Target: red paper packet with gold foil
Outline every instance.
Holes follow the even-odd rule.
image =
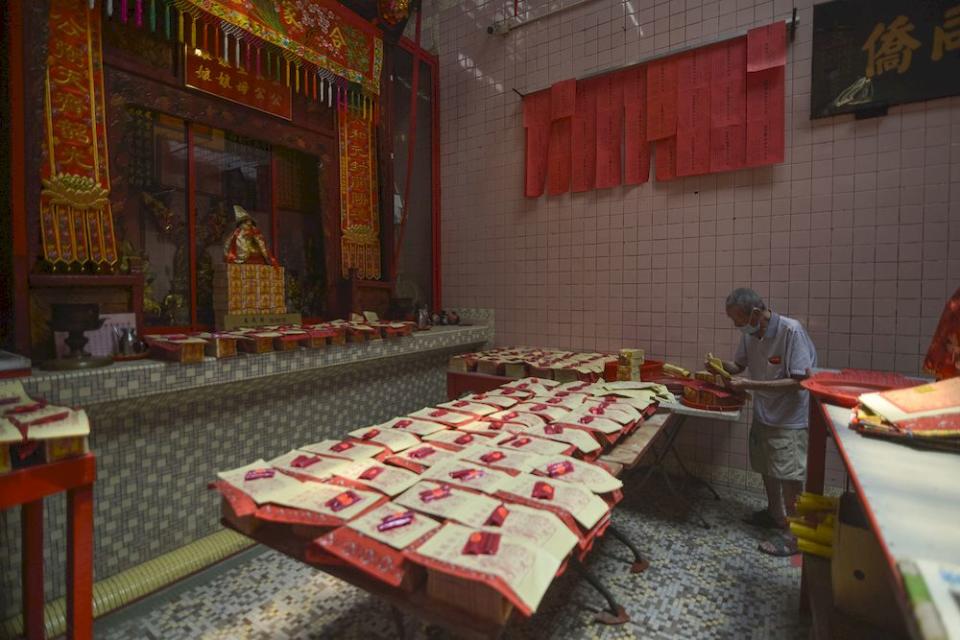
[[[939,380],[960,376],[960,288],[958,288],[947,302],[941,315],[939,322],[927,351],[923,366],[926,371],[933,375]]]

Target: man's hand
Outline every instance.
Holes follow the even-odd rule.
[[[733,377],[727,381],[727,386],[732,390],[740,392],[747,391],[754,382],[750,380],[742,377]]]

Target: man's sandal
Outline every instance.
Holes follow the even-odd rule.
[[[777,557],[788,557],[799,553],[796,539],[792,536],[777,536],[759,544],[758,549],[763,553]]]

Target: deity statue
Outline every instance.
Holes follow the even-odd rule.
[[[244,208],[238,205],[234,205],[236,227],[227,240],[224,246],[224,255],[226,263],[249,264],[268,264],[274,266],[279,266],[275,257],[270,253],[262,234],[258,228],[255,221]]]

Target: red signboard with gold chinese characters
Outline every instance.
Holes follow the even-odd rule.
[[[292,119],[292,96],[290,87],[247,71],[242,67],[234,66],[207,54],[191,51],[188,46],[185,58],[185,80],[187,86],[288,120]]]
[[[112,265],[118,260],[109,197],[110,183],[106,141],[99,11],[89,9],[86,0],[51,0],[49,12],[48,52],[45,73],[43,160],[41,171],[42,190],[40,208],[41,243],[45,260],[55,269],[93,263],[99,268]]]
[[[343,276],[348,277],[351,269],[356,269],[358,277],[362,279],[379,279],[381,273],[379,228],[378,185],[372,113],[351,106],[338,112],[340,159],[341,220],[341,263]]]

